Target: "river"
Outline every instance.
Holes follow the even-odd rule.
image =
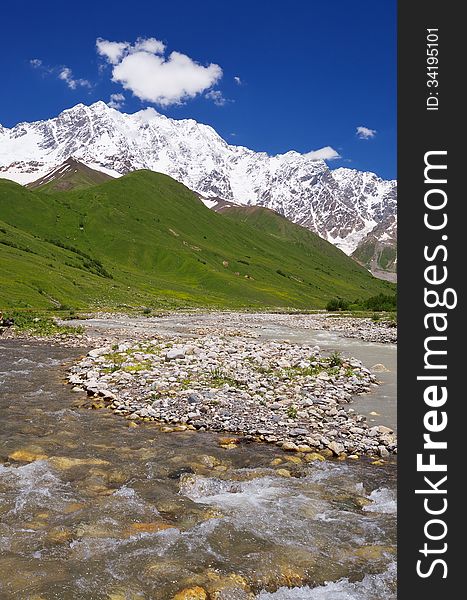
[[[264,444],[244,444],[229,450],[220,448],[215,434],[185,431],[164,435],[151,422],[129,429],[127,421],[106,410],[89,410],[85,395],[71,392],[64,379],[66,368],[86,351],[37,342],[5,340],[0,341],[0,599],[38,600],[170,600],[180,589],[201,586],[221,600],[265,599],[378,600],[395,598],[396,468],[391,462],[376,467],[367,460],[308,462]],[[382,385],[364,399],[357,400],[353,408],[380,415],[368,417],[392,425],[395,412],[395,347],[349,340],[328,332],[300,331],[263,324],[257,330],[260,336],[318,343],[325,349],[338,349],[362,359],[369,366],[381,362],[389,370],[381,373]],[[186,324],[177,317],[154,324],[159,333],[164,329],[186,333]],[[280,475],[276,465],[279,458],[292,477]],[[90,322],[88,328],[98,330],[99,322]]]

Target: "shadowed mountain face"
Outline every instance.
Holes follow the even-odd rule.
[[[146,169],[167,174],[208,199],[217,198],[243,205],[260,205],[274,210],[294,222],[302,225],[334,244],[348,254],[354,253],[370,233],[381,245],[393,247],[393,240],[383,239],[385,231],[396,224],[396,182],[383,180],[373,173],[343,168],[331,170],[324,161],[315,159],[313,154],[303,154],[293,151],[275,156],[228,144],[210,127],[191,120],[174,120],[157,113],[154,109],[147,109],[134,114],[123,114],[100,101],[90,106],[80,104],[47,121],[20,124],[13,128],[0,130],[0,175],[23,184],[37,180],[72,156],[94,169],[116,176],[140,169]],[[365,264],[381,263],[377,250]],[[370,250],[367,243],[365,254]]]
[[[90,168],[74,158],[70,157],[60,165],[44,176],[26,185],[27,188],[51,192],[56,191],[64,191],[76,189],[84,189],[104,182],[112,179],[112,176],[97,170]]]
[[[286,307],[305,308],[323,308],[330,298],[338,296],[349,299],[364,298],[380,293],[393,293],[392,284],[375,279],[362,267],[334,246],[304,228],[297,226],[271,211],[258,207],[239,207],[247,216],[253,211],[254,221],[239,214],[223,214],[209,210],[193,192],[168,176],[148,171],[138,171],[91,187],[51,193],[46,188],[30,190],[8,180],[0,180],[0,306],[56,307],[60,306],[117,308],[121,306],[149,306],[171,308],[187,306],[246,308]]]

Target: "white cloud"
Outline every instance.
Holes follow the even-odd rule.
[[[224,106],[227,102],[231,102],[231,101],[225,98],[220,90],[209,90],[205,95],[205,97],[213,101],[216,106]]]
[[[34,58],[29,60],[29,63],[32,68],[35,69],[44,75],[52,74],[56,74],[59,70],[55,67],[52,67],[43,63],[42,59]]]
[[[92,86],[89,80],[80,78],[75,78],[70,68],[66,66],[52,66],[45,64],[41,59],[35,58],[28,61],[31,67],[39,71],[44,76],[53,76],[65,82],[69,89],[75,90],[79,87],[91,88]]]
[[[341,157],[338,152],[331,147],[327,146],[307,153],[304,155],[312,160],[333,160],[337,159]]]
[[[125,103],[125,97],[123,94],[119,93],[113,93],[115,94],[111,94],[108,104],[109,107],[116,109],[120,109]]]
[[[134,45],[133,45],[128,42],[114,42],[99,37],[96,41],[96,46],[98,54],[105,58],[111,65],[117,65],[126,54],[137,52],[147,52],[155,54],[163,54],[165,50],[165,44],[162,42],[154,38],[138,38]]]
[[[104,57],[106,60],[112,64],[117,64],[131,45],[127,42],[113,42],[98,38],[96,41],[96,46],[98,54]]]
[[[164,43],[160,41],[155,38],[138,38],[133,48],[133,51],[144,51],[155,54],[163,55],[166,47]]]
[[[59,72],[58,77],[61,80],[65,81],[68,87],[73,90],[79,87],[92,87],[89,81],[85,79],[75,79],[70,68],[66,67],[62,67]]]
[[[222,76],[222,69],[218,64],[201,65],[186,55],[175,51],[165,57],[165,45],[160,41],[154,38],[138,38],[135,44],[131,45],[127,42],[113,42],[99,38],[96,42],[97,52],[107,60],[112,66],[112,81],[120,84],[140,99],[164,106],[181,103],[211,88]],[[217,102],[221,102],[222,95],[217,97]]]
[[[243,82],[239,76],[234,76],[234,80],[237,85],[242,85],[243,83]]]
[[[356,134],[359,139],[366,140],[373,138],[374,138],[377,132],[376,130],[371,129],[364,126],[358,126],[356,129]]]

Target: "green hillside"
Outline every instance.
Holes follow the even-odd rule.
[[[309,230],[301,226],[295,224],[286,218],[270,209],[258,206],[237,206],[224,207],[219,213],[231,219],[251,226],[258,230],[269,233],[277,238],[300,245],[300,244],[313,247],[319,252],[324,252],[336,250],[335,246],[327,242]]]
[[[393,285],[375,278],[331,244],[269,211],[259,209],[246,216],[212,212],[186,187],[167,176],[149,171],[140,171],[85,189],[51,193],[30,190],[7,180],[0,180],[0,307],[54,308],[65,305],[74,308],[170,307],[195,306],[226,308],[260,308],[270,307],[323,308],[332,297],[363,298],[380,293],[394,293]]]

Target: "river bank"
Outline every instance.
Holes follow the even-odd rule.
[[[138,316],[120,313],[96,312],[83,315],[84,318],[71,318],[64,321],[57,319],[60,324],[78,327],[85,330],[73,336],[63,334],[43,337],[23,331],[17,332],[14,328],[4,329],[2,340],[17,337],[33,339],[43,339],[67,345],[86,342],[91,343],[97,336],[105,343],[105,337],[111,335],[113,339],[121,339],[131,331],[132,338],[145,339],[156,333],[183,333],[189,327],[192,334],[242,335],[246,337],[259,337],[263,331],[267,331],[272,327],[281,327],[293,331],[298,329],[304,331],[326,331],[339,333],[343,337],[384,344],[395,344],[397,340],[397,328],[393,319],[384,319],[374,320],[368,317],[360,318],[340,315],[339,313],[289,314],[282,313],[212,312],[192,311],[162,313],[156,316]]]
[[[185,333],[188,327],[193,334],[206,335],[239,335],[256,338],[273,327],[293,330],[335,332],[347,338],[359,339],[363,341],[394,345],[397,341],[397,329],[393,320],[389,319],[374,320],[368,317],[360,318],[340,315],[336,313],[292,314],[279,313],[211,312],[191,311],[189,312],[166,313],[153,317],[149,316],[143,317],[119,314],[97,313],[88,316],[85,322],[87,331],[92,330],[101,332],[110,330],[116,335],[124,335],[126,331],[132,330],[134,335],[143,336],[152,333]],[[74,325],[83,325],[83,321],[73,320],[66,322]]]

